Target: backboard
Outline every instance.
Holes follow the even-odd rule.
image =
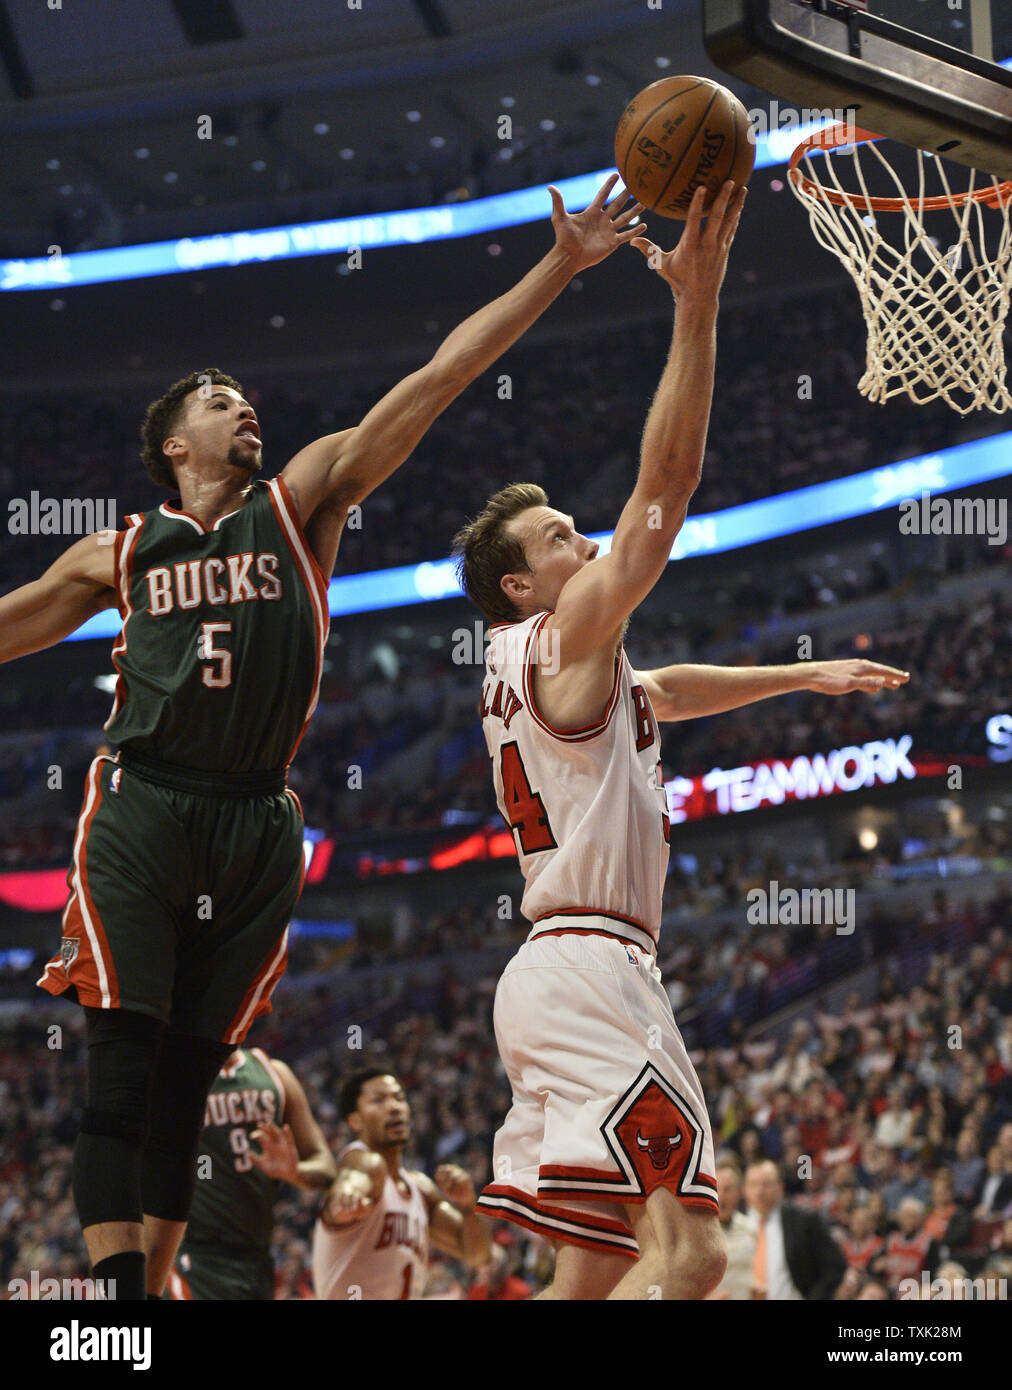
[[[804,108],[853,111],[856,125],[1005,179],[1012,179],[1012,68],[1000,65],[1012,55],[1012,3],[1008,0],[868,0],[867,6],[860,0],[703,0],[704,42],[710,59],[721,69]]]
[[[867,10],[878,17],[985,59],[1001,63],[1012,59],[1012,6],[1006,0],[951,0],[868,0]]]

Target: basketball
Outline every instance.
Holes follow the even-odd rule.
[[[695,76],[673,76],[648,85],[629,103],[620,119],[615,136],[615,161],[626,188],[645,207],[666,217],[685,220],[696,188],[702,183],[708,190],[704,213],[709,210],[723,183],[730,178],[739,187],[747,182],[754,165],[755,151],[746,110],[740,101],[722,85]]]

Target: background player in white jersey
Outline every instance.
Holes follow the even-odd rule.
[[[761,669],[676,666],[636,674],[621,646],[628,617],[660,578],[700,477],[713,387],[718,296],[745,196],[727,183],[702,227],[702,190],[696,194],[678,248],[664,254],[643,236],[632,241],[671,288],[678,309],[670,352],[643,434],[639,476],[606,555],[575,529],[573,518],[550,507],[543,489],[524,483],[502,490],[456,538],[462,583],[492,622],[481,708],[500,810],[513,830],[526,883],[522,909],[534,928],[499,980],[495,1005],[496,1040],[513,1090],[513,1106],[496,1138],[492,1182],[480,1195],[478,1209],[538,1231],[557,1245],[555,1281],[542,1298],[701,1299],[718,1284],[727,1262],[718,1217],[713,1147],[705,1103],[655,964],[669,836],[656,723],[716,713],[794,689],[875,691],[905,682],[905,673],[860,660]]]
[[[357,1139],[340,1154],[337,1176],[324,1200],[313,1234],[313,1284],[318,1299],[400,1300],[420,1297],[426,1281],[429,1243],[477,1269],[490,1258],[489,1224],[475,1212],[475,1191],[469,1175],[457,1165],[445,1164],[436,1169],[435,1182],[422,1172],[404,1170],[401,1159],[410,1138],[410,1106],[398,1079],[377,1067],[356,1072],[341,1086],[340,1109]]]

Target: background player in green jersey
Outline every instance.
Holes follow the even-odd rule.
[[[168,1293],[175,1300],[274,1300],[275,1293],[274,1269],[270,1250],[275,1208],[284,1181],[311,1193],[329,1188],[337,1175],[337,1165],[316,1122],[301,1084],[288,1065],[254,1047],[234,1050],[218,1074],[208,1095],[197,1167],[198,1176],[185,1236],[169,1278]]]
[[[61,945],[39,983],[84,1005],[88,1024],[88,1094],[72,1164],[75,1203],[96,1277],[115,1282],[117,1297],[134,1299],[161,1294],[185,1228],[194,1186],[196,1150],[208,1091],[218,1069],[268,1003],[286,961],[287,925],[302,882],[302,814],[286,783],[287,768],[316,702],[328,621],[326,589],[350,507],[361,502],[407,458],[436,417],[531,325],[578,272],[600,261],[641,231],[624,190],[608,203],[613,175],[584,212],[570,215],[552,189],[554,247],[515,287],[457,326],[425,366],[403,379],[355,427],[310,442],[268,485],[254,479],[262,463],[260,424],[236,381],[217,370],[186,376],[147,409],[143,457],[155,481],[179,494],[114,534],[89,535],[68,549],[39,579],[0,598],[0,662],[55,644],[96,613],[116,605],[124,621],[112,653],[120,678],[107,734],[117,758],[98,757],[90,768],[75,843]]]

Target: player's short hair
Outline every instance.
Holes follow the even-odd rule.
[[[184,408],[185,397],[204,384],[223,385],[243,394],[240,384],[232,377],[218,369],[211,368],[194,372],[172,384],[162,397],[148,405],[141,428],[142,449],[141,456],[149,474],[155,483],[172,490],[176,489],[175,475],[171,463],[162,451],[164,443],[175,431]]]
[[[338,1099],[339,1110],[345,1119],[357,1110],[361,1091],[369,1081],[378,1077],[395,1076],[389,1068],[377,1067],[369,1067],[357,1071],[348,1076],[341,1086]]]
[[[539,485],[528,483],[512,483],[491,497],[480,514],[461,528],[454,539],[453,552],[457,557],[457,574],[462,587],[487,620],[494,621],[514,621],[522,616],[502,590],[501,579],[506,574],[526,571],[528,567],[522,542],[506,530],[507,523],[520,513],[532,507],[549,505],[547,494]]]

